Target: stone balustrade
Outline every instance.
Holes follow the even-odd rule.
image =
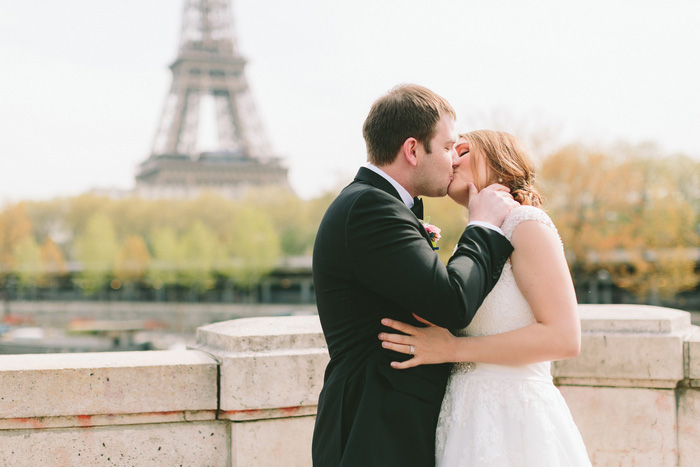
[[[199,327],[196,348],[184,351],[168,351],[0,356],[0,466],[83,466],[87,465],[152,466],[310,466],[310,444],[317,399],[328,357],[317,316],[240,319]],[[611,305],[582,305],[583,350],[578,358],[554,363],[552,371],[581,431],[594,465],[691,466],[700,458],[700,330],[691,324],[688,313],[657,307]]]
[[[691,325],[689,313],[671,309],[647,306],[615,305],[579,305],[582,320],[583,342],[581,354],[575,359],[556,362],[553,366],[553,376],[568,404],[584,439],[593,464],[603,466],[695,466],[700,460],[700,360],[700,328]]]

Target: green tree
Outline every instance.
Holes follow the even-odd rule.
[[[211,289],[215,284],[213,267],[216,259],[222,254],[223,250],[220,243],[212,231],[200,221],[196,220],[181,238],[180,245],[182,256],[181,267],[179,273],[180,282],[196,291],[201,292]]]
[[[113,218],[108,214],[116,201],[107,197],[90,194],[85,194],[71,198],[67,202],[67,206],[63,208],[65,211],[65,224],[71,232],[84,232],[88,229],[88,225],[93,218],[99,214],[109,219]],[[114,224],[112,224],[112,230],[114,230]]]
[[[13,252],[16,264],[15,269],[19,286],[25,289],[35,289],[41,272],[41,249],[32,236],[27,236],[18,242],[15,246]]]
[[[312,202],[306,202],[284,189],[267,187],[249,191],[247,196],[240,204],[239,208],[256,207],[260,210],[265,212],[267,218],[271,223],[279,238],[281,253],[288,256],[302,255],[311,253],[316,232],[320,223],[320,216],[316,216],[318,211]],[[325,212],[326,205],[321,212]]]
[[[170,227],[155,228],[150,237],[151,250],[153,254],[147,273],[147,279],[157,291],[178,284],[178,273],[183,257],[176,232]]]
[[[89,293],[95,293],[100,289],[108,278],[113,269],[119,248],[113,223],[105,214],[95,214],[88,219],[83,232],[75,239],[75,251],[76,259],[82,263],[83,269],[79,275],[81,286]]]
[[[219,263],[219,269],[224,275],[232,278],[238,286],[249,287],[255,284],[273,269],[277,263],[281,251],[280,240],[272,222],[264,211],[258,210],[253,207],[242,207],[236,213],[229,225],[226,241],[228,252],[228,260],[223,264]]]

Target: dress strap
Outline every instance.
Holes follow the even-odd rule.
[[[521,205],[510,212],[504,221],[502,229],[507,239],[510,241],[515,229],[521,222],[528,221],[537,221],[542,223],[553,229],[558,234],[556,227],[549,216],[541,209],[533,206]]]

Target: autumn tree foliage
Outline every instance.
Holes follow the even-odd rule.
[[[43,241],[40,252],[40,265],[41,272],[38,279],[38,285],[45,287],[52,287],[56,286],[59,279],[66,274],[67,270],[65,257],[63,252],[54,240],[48,235]]]
[[[642,300],[654,303],[696,286],[700,277],[695,271],[699,244],[698,228],[700,211],[697,202],[699,164],[683,156],[666,157],[653,145],[615,147],[604,150],[578,145],[570,145],[555,152],[543,161],[541,172],[541,183],[547,199],[546,207],[557,225],[567,251],[574,277],[580,277],[601,270],[607,270],[615,285],[633,292]]]
[[[12,276],[20,287],[52,287],[68,272],[87,293],[96,293],[112,285],[135,286],[171,291],[179,286],[197,293],[208,291],[218,282],[225,282],[230,289],[249,289],[271,272],[282,257],[310,255],[318,225],[335,192],[308,201],[275,189],[258,189],[242,199],[232,200],[211,194],[188,200],[147,200],[136,198],[114,199],[89,194],[38,202],[24,202],[0,207],[0,287]],[[559,228],[575,282],[606,271],[616,285],[636,294],[640,301],[651,303],[697,286],[700,221],[700,162],[683,156],[668,156],[653,145],[621,145],[603,148],[572,143],[539,157],[537,184],[545,196],[545,207]],[[427,221],[443,230],[437,254],[446,263],[469,217],[466,209],[445,198],[425,198]]]
[[[32,223],[26,212],[26,207],[24,203],[7,206],[0,214],[0,278],[4,279],[8,273],[15,270],[17,266],[16,250],[22,243],[31,239],[33,234],[33,228]]]
[[[150,255],[143,239],[140,235],[131,234],[126,236],[122,247],[117,257],[114,269],[114,276],[123,283],[130,283],[140,281],[144,278],[150,263]]]

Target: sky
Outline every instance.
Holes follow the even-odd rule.
[[[577,141],[601,145],[619,140],[635,144],[656,143],[661,157],[679,152],[700,160],[700,2],[693,0],[592,0],[585,2],[554,0],[362,0],[342,1],[234,0],[233,6],[239,50],[248,60],[246,75],[272,147],[288,167],[291,185],[301,197],[310,198],[346,184],[367,158],[361,128],[372,102],[398,83],[419,83],[446,97],[457,110],[460,131],[491,127],[521,136],[544,131],[557,145]],[[137,165],[149,156],[159,117],[172,78],[168,65],[177,57],[183,0],[3,0],[0,4],[0,205],[27,199],[37,200],[76,195],[95,188],[132,189]]]

